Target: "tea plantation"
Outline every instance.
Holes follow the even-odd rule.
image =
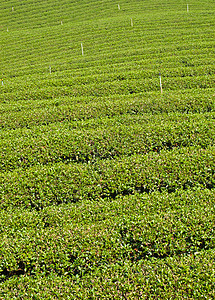
[[[215,0],[121,0],[117,1],[107,0],[45,0],[8,0],[0,2],[0,191],[0,299],[215,299],[215,216],[215,65]]]

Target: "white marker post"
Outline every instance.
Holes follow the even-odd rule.
[[[8,29],[7,27],[7,31],[8,33]]]
[[[81,44],[82,56],[84,55],[83,46],[82,42]]]
[[[161,95],[163,92],[162,87],[161,74],[162,73],[159,73],[160,83]]]
[[[187,3],[187,12],[189,12],[189,5]]]
[[[120,5],[118,3],[118,10],[120,10]]]
[[[1,81],[2,87],[4,85],[3,80],[2,78]]]
[[[12,11],[14,11],[14,7],[12,7]]]
[[[51,66],[49,66],[49,71],[51,75]]]
[[[133,27],[133,21],[131,17],[131,27]]]
[[[63,22],[61,20],[61,25],[63,25]]]

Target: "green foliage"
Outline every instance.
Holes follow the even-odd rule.
[[[2,224],[5,228],[2,234],[1,261],[1,274],[3,291],[8,286],[21,286],[19,293],[24,289],[26,277],[28,275],[30,286],[26,293],[26,297],[30,292],[32,286],[40,286],[40,282],[46,282],[47,286],[52,289],[49,282],[52,278],[63,285],[61,292],[66,294],[65,280],[73,283],[75,290],[82,283],[89,288],[95,280],[95,288],[104,296],[112,292],[107,289],[108,281],[116,288],[114,282],[118,281],[120,293],[125,292],[129,294],[135,286],[139,294],[151,292],[154,298],[157,292],[162,295],[165,291],[171,295],[178,293],[177,289],[181,289],[181,297],[188,288],[191,296],[199,295],[207,286],[208,295],[213,295],[213,271],[211,258],[214,260],[214,198],[214,191],[196,189],[196,191],[179,191],[173,194],[155,192],[150,195],[138,195],[119,197],[111,202],[103,201],[96,202],[88,201],[74,205],[53,206],[40,212],[15,208],[1,213]],[[122,283],[127,281],[129,277],[133,286],[128,290],[124,291]],[[44,289],[35,291],[38,296],[44,295]],[[203,265],[204,271],[199,268],[200,261]],[[189,288],[191,281],[196,289]],[[96,276],[102,277],[97,281]],[[197,283],[192,281],[198,278]],[[164,290],[161,286],[167,286]],[[103,285],[107,287],[102,290]],[[90,290],[85,292],[90,294]]]
[[[43,165],[60,162],[85,162],[92,163],[98,160],[123,156],[130,156],[136,154],[144,154],[151,151],[158,152],[162,150],[170,150],[174,148],[193,146],[204,148],[214,144],[215,133],[214,128],[213,114],[202,115],[202,114],[182,116],[177,114],[170,114],[172,115],[156,116],[148,123],[149,119],[145,117],[125,117],[124,114],[121,118],[100,120],[95,124],[93,129],[85,129],[79,124],[76,129],[71,130],[72,124],[46,126],[27,130],[17,131],[10,134],[10,131],[4,132],[0,148],[2,161],[1,166],[1,171],[11,171],[19,167],[28,168],[34,165]]]
[[[118,195],[134,194],[134,192],[149,193],[155,190],[162,191],[174,192],[179,189],[186,189],[196,187],[201,187],[210,189],[214,189],[215,178],[214,173],[215,155],[214,146],[207,149],[195,149],[182,148],[181,150],[163,151],[159,153],[154,152],[144,155],[138,155],[112,160],[102,160],[92,165],[88,163],[81,164],[75,163],[68,164],[60,163],[53,165],[33,167],[26,170],[17,169],[16,171],[8,173],[2,173],[0,178],[1,186],[1,206],[5,208],[9,205],[18,205],[40,209],[48,205],[80,201],[83,199],[114,198]]]
[[[215,182],[214,115],[215,111],[214,70],[214,0],[193,0],[187,13],[187,1],[133,0],[122,0],[116,3],[110,0],[54,1],[9,0],[0,2],[1,77],[0,86],[0,273],[0,299],[215,299],[214,248],[215,222],[214,218]],[[159,72],[161,76],[163,94],[161,94]],[[85,52],[82,56],[81,43]]]

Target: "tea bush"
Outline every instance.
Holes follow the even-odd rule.
[[[173,1],[144,0],[123,0],[115,3],[109,0],[55,1],[7,0],[0,3],[1,76],[0,87],[0,299],[215,299],[214,248],[214,189],[215,177],[214,120],[215,106],[214,73],[214,14],[215,4],[213,0]]]

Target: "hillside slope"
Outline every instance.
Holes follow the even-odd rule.
[[[214,33],[214,17],[215,3],[211,0],[194,0],[188,3],[184,0],[159,1],[155,0],[122,0],[117,2],[108,0],[89,1],[48,0],[44,1],[15,0],[0,2],[0,70],[1,74],[0,101],[0,210],[1,234],[0,259],[0,299],[211,299],[215,298],[214,277],[214,243],[215,157],[214,140],[215,136]]]

